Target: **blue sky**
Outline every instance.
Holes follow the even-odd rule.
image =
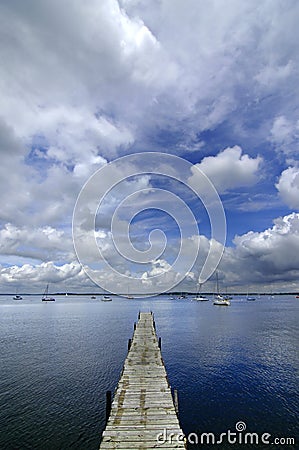
[[[200,200],[190,189],[196,168],[205,173],[218,192],[226,215],[226,243],[217,242],[224,252],[218,268],[221,284],[234,292],[249,287],[260,292],[267,290],[299,291],[299,180],[298,145],[299,137],[298,88],[299,70],[298,1],[253,1],[143,0],[92,0],[88,2],[65,0],[26,1],[17,0],[0,4],[1,61],[0,74],[1,103],[0,112],[1,189],[0,234],[0,288],[2,292],[26,291],[40,292],[49,281],[55,290],[90,290],[94,285],[82,268],[85,264],[98,269],[93,278],[114,290],[115,277],[103,267],[104,258],[123,276],[124,293],[136,277],[150,290],[160,292],[180,281],[180,288],[195,289],[206,257],[211,249],[211,226],[207,212]],[[98,211],[96,222],[96,239],[102,251],[101,259],[87,238],[95,233],[80,222],[82,242],[87,242],[82,261],[78,261],[72,238],[72,217],[78,195],[93,174],[118,158],[139,153],[135,162],[125,162],[104,180],[122,177],[121,183],[112,190]],[[149,152],[158,153],[154,169],[159,173],[164,170],[160,153],[182,158],[190,164],[190,173],[184,172],[185,188],[178,180],[159,176],[147,168],[141,156]],[[117,240],[124,251],[130,247],[124,236],[126,228],[138,250],[149,248],[151,231],[158,228],[165,234],[152,234],[154,248],[166,243],[165,250],[143,264],[137,264],[119,254],[115,247]],[[168,204],[180,200],[192,210],[198,227],[197,236],[177,203],[177,223],[167,215]],[[201,249],[194,266],[188,268],[188,255],[199,238]],[[170,270],[182,241],[183,247],[176,273]],[[118,223],[114,237],[110,225],[114,213]],[[141,175],[134,177],[128,176],[133,164]],[[213,276],[205,281],[207,290],[214,286]],[[175,194],[179,200],[167,198],[166,190]],[[92,207],[84,205],[87,218]],[[179,235],[180,226],[185,233],[183,240]]]

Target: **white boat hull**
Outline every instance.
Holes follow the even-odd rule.
[[[212,303],[215,305],[222,306],[230,306],[230,301],[226,300],[216,300]]]
[[[205,297],[200,297],[202,296],[198,297],[194,297],[193,300],[196,301],[209,301],[209,299]]]

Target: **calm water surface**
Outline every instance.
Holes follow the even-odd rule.
[[[254,302],[234,298],[230,308],[213,306],[212,302],[194,302],[189,299],[174,300],[162,296],[148,300],[128,300],[114,297],[112,302],[107,303],[85,297],[57,297],[55,303],[42,303],[39,297],[24,297],[23,301],[14,301],[9,297],[1,296],[0,303],[1,366],[0,371],[0,449],[36,449],[40,450],[72,449],[93,450],[98,449],[105,416],[105,392],[116,387],[127,351],[127,339],[132,337],[133,325],[140,311],[154,311],[158,337],[162,336],[162,352],[171,386],[179,390],[180,421],[186,435],[213,432],[216,437],[229,429],[235,432],[235,423],[243,421],[248,432],[269,433],[272,437],[294,437],[298,439],[298,371],[299,367],[298,346],[298,318],[299,300],[293,296],[263,297]],[[247,448],[242,445],[222,445],[190,445],[190,449],[203,448]],[[258,448],[297,448],[290,445],[264,446],[260,444]]]

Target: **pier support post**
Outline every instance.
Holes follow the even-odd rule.
[[[177,389],[174,389],[174,404],[177,415],[178,415],[179,411],[179,404],[178,397],[178,393]]]
[[[129,339],[128,342],[128,351],[129,351],[131,346],[132,340],[133,339]]]
[[[108,391],[106,391],[106,425],[107,423],[110,415],[112,403],[112,394],[110,390]]]
[[[158,345],[160,350],[161,350],[161,337],[159,337]]]

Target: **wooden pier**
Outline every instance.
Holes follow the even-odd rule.
[[[183,439],[183,433],[180,427],[176,410],[172,396],[160,350],[161,341],[157,339],[154,320],[152,313],[139,313],[139,319],[134,331],[133,339],[129,341],[129,350],[114,398],[109,416],[100,446],[100,450],[112,449],[133,450],[186,448]]]

